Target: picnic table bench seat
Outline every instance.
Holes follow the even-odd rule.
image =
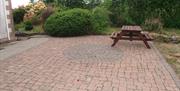
[[[112,33],[110,38],[115,39],[118,37],[119,32],[114,32]]]
[[[152,36],[150,36],[148,32],[142,32],[143,35],[147,41],[151,41],[154,40]]]

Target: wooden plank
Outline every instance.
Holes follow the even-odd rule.
[[[122,37],[118,40],[129,40],[132,38],[123,37]],[[142,39],[140,38],[136,38],[138,37],[132,39],[133,40],[137,40],[142,41]],[[144,39],[147,41],[153,41],[150,39]],[[116,37],[112,37],[112,39],[118,39]]]
[[[120,33],[121,32],[113,32],[110,37],[110,38],[114,39],[117,38]]]
[[[139,26],[124,26],[123,25],[122,30],[133,31],[142,31],[142,28]]]
[[[143,32],[142,34],[145,38],[145,39],[150,41],[154,40],[153,37],[150,36],[147,32]]]

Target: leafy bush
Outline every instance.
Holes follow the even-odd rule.
[[[91,14],[88,10],[75,8],[76,9],[73,9],[62,12],[59,13],[59,12],[49,17],[46,21],[44,26],[45,30],[46,33],[52,36],[76,36],[83,35],[87,34],[91,32],[90,29],[92,28],[91,19]]]
[[[105,7],[112,12],[111,17],[110,17],[113,24],[113,25],[120,26],[118,25],[133,24],[139,24],[137,25],[143,24],[146,20],[148,18],[152,18],[161,17],[162,19],[162,21],[165,27],[172,27],[176,28],[180,26],[180,0],[104,0],[104,7]]]
[[[85,3],[84,0],[57,0],[58,3],[61,4],[66,7],[73,8],[84,8]]]
[[[39,16],[35,16],[31,18],[33,19],[31,20],[33,25],[37,25],[41,24],[42,21],[41,20]]]
[[[35,3],[30,3],[26,6],[25,7],[26,12],[27,12],[24,16],[24,20],[28,20],[26,21],[30,20],[35,16],[39,15],[46,7],[45,3],[41,1],[39,1]]]
[[[13,12],[13,19],[16,24],[17,24],[23,21],[23,18],[26,12],[25,11],[23,8],[17,8],[19,9],[14,9]]]
[[[84,0],[85,5],[84,6],[85,8],[92,9],[96,7],[102,3],[104,1],[100,0]]]
[[[128,5],[128,1],[126,0],[116,0],[112,1],[112,3],[110,7],[109,5],[109,9],[111,12],[110,18],[112,22],[113,26],[120,26],[124,25],[135,24],[135,23],[132,18],[130,14],[130,10],[131,10],[130,6]]]
[[[42,0],[46,3],[52,3],[56,0]]]
[[[146,20],[144,25],[142,26],[144,26],[144,30],[151,31],[155,31],[162,30],[163,26],[163,25],[160,20],[161,19],[155,18],[157,19],[150,19]]]
[[[109,13],[106,9],[98,7],[97,7],[93,10],[92,15],[92,19],[93,29],[95,34],[101,34],[102,32],[106,30],[106,29],[109,25],[110,24]]]
[[[29,31],[33,29],[33,26],[31,21],[26,21],[25,23],[24,21],[25,30]]]
[[[18,24],[16,24],[14,25],[15,29],[15,31],[25,30],[24,29],[24,23],[22,22]]]
[[[52,14],[53,14],[54,11],[52,6],[48,6],[47,8],[42,11],[41,16],[43,22],[45,22],[46,19]]]
[[[171,28],[180,28],[180,11],[178,12],[179,14],[172,15],[168,16],[164,16],[163,18],[164,26]]]

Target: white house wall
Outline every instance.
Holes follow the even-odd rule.
[[[9,0],[6,0],[6,14],[8,16],[10,16],[11,12],[10,14],[10,9],[7,9],[9,7],[10,8],[11,6],[9,2]],[[12,19],[7,17],[6,20],[7,18],[8,30],[11,34],[12,30],[12,27],[8,25],[11,24],[12,21],[10,20]]]
[[[7,38],[8,38],[8,30],[7,19],[6,8],[6,4],[4,0],[0,0],[0,12],[1,10],[0,15],[0,39]]]
[[[5,38],[1,37],[0,38],[0,43],[6,41],[10,40],[14,40],[15,39],[14,34],[14,30],[13,32],[14,28],[12,17],[13,17],[12,14],[11,0],[2,0],[4,3],[5,7],[4,8],[5,10],[4,11],[5,15],[5,19],[4,20],[6,24],[6,33],[7,31],[6,38],[5,35],[4,36]],[[1,11],[2,13],[2,10]]]

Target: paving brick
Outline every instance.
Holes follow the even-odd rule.
[[[162,65],[162,60],[154,48],[148,49],[144,46],[143,42],[133,41],[134,42],[126,41],[120,41],[115,47],[111,48],[110,46],[112,42],[107,36],[87,36],[83,37],[63,38],[49,38],[49,40],[42,44],[38,46],[23,52],[15,56],[0,62],[0,91],[63,91],[180,91],[170,73],[169,73],[164,65]],[[73,53],[68,52],[70,49],[78,47],[72,51],[75,53],[79,53],[77,58]],[[70,53],[71,57],[68,57],[67,53]],[[74,59],[70,58],[74,57]],[[83,52],[84,54],[80,53]]]

